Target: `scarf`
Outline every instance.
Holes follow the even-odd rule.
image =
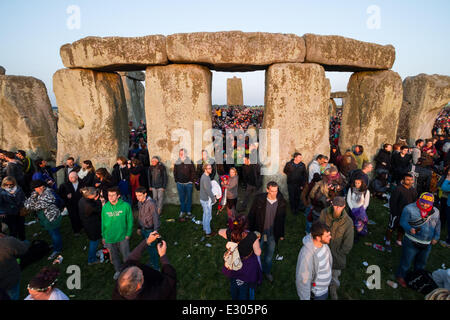
[[[426,218],[429,213],[433,208],[433,206],[431,206],[427,209],[425,209],[421,206],[420,201],[421,200],[417,200],[416,202],[416,206],[419,208],[422,219]]]
[[[78,177],[81,179],[85,178],[89,172],[88,170],[82,169],[78,172]]]

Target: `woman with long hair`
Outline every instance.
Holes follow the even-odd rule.
[[[350,188],[347,195],[347,201],[348,205],[351,210],[351,216],[353,220],[356,232],[357,232],[357,237],[367,235],[368,229],[367,231],[368,217],[366,211],[369,205],[370,199],[370,192],[362,179],[355,179]]]
[[[95,169],[93,166],[92,162],[90,160],[86,160],[82,162],[82,167],[78,173],[78,175],[79,179],[83,186],[88,187],[94,187],[96,175],[95,177]]]
[[[109,201],[108,198],[108,189],[114,186],[112,179],[112,177],[109,173],[106,168],[100,168],[95,171],[96,176],[96,180],[95,187],[99,189],[100,189],[103,200],[102,202],[103,204]]]
[[[3,220],[9,229],[10,235],[21,240],[25,240],[25,217],[21,214],[23,211],[25,199],[25,195],[23,191],[16,181],[14,177],[8,176],[2,180],[0,191],[0,221]]]
[[[262,270],[258,258],[261,254],[261,250],[259,241],[260,235],[255,232],[250,232],[248,229],[248,221],[246,215],[238,215],[232,223],[231,228],[219,230],[219,235],[228,241],[238,245],[234,250],[238,250],[240,259],[242,263],[242,267],[238,270],[231,270],[224,266],[222,269],[223,274],[230,279],[230,287],[231,295],[233,300],[255,300],[255,289],[262,281]]]
[[[323,179],[316,183],[311,190],[309,197],[311,202],[312,208],[307,218],[307,220],[311,223],[315,222],[320,216],[321,211],[331,205],[331,199],[330,194],[329,185],[325,179]]]

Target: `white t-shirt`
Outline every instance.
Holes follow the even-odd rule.
[[[62,291],[57,288],[54,288],[48,300],[70,300]],[[27,300],[34,300],[31,295],[29,295],[24,299]]]

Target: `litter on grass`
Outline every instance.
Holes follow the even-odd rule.
[[[175,222],[175,219],[166,219],[166,222]]]
[[[285,258],[283,256],[279,256],[277,253],[276,258],[277,261],[281,261]]]
[[[86,245],[83,249],[84,252],[87,248]]]
[[[205,246],[208,247],[212,247],[212,245],[208,243],[206,243]]]
[[[189,258],[191,257],[190,254],[186,257]]]
[[[365,260],[362,264],[366,267],[369,265]]]
[[[27,226],[29,226],[36,223],[38,221],[35,220],[31,220],[33,221],[30,221],[24,224]]]
[[[174,244],[175,246],[179,243],[175,241]]]
[[[372,221],[374,220],[369,220],[368,223],[370,225],[376,225],[376,222]]]

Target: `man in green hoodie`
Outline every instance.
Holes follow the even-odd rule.
[[[129,240],[132,234],[133,226],[133,216],[131,206],[126,202],[120,199],[120,191],[118,187],[113,187],[108,190],[108,197],[109,201],[102,207],[101,224],[103,243],[110,252],[112,262],[116,271],[113,278],[116,280],[120,274],[121,263],[120,261],[119,250],[122,256],[123,262],[125,262],[129,254]]]
[[[330,295],[333,300],[338,300],[337,291],[340,285],[339,277],[346,264],[346,258],[353,246],[354,238],[354,227],[352,221],[345,208],[346,205],[345,198],[338,196],[333,199],[331,206],[322,210],[319,220],[330,228],[331,234],[330,248],[332,255],[333,262],[332,269],[332,278],[330,286]]]

